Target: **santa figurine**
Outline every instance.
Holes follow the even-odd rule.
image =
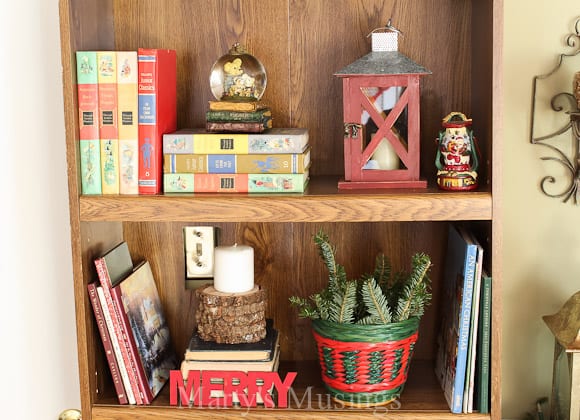
[[[471,129],[472,120],[467,118],[463,113],[457,112],[452,112],[442,119],[442,125],[445,130],[440,131],[437,143],[437,150],[435,163],[438,170],[437,175],[437,183],[440,188],[445,190],[462,191],[477,189],[478,150],[475,138]]]

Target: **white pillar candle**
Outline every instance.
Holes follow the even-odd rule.
[[[227,293],[240,293],[252,290],[254,286],[254,250],[251,246],[233,244],[233,246],[217,246],[214,250],[214,287],[217,291]]]

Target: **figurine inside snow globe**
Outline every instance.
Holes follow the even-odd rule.
[[[267,80],[265,69],[261,62],[255,57],[247,52],[239,43],[235,43],[226,55],[221,56],[212,67],[210,77],[210,84],[212,93],[218,101],[247,102],[256,101],[260,100],[266,88]]]
[[[462,191],[467,191],[475,189],[478,185],[477,176],[477,171],[479,163],[478,158],[478,150],[475,137],[471,128],[472,120],[467,118],[463,113],[457,112],[452,112],[445,117],[442,121],[443,130],[439,133],[435,164],[438,170],[437,175],[437,183],[440,188],[445,190]]]

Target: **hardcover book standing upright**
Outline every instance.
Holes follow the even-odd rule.
[[[102,194],[101,181],[101,171],[99,129],[98,86],[97,67],[97,55],[95,51],[78,51],[76,54],[77,76],[77,90],[79,117],[80,163],[81,177],[81,186],[82,194]]]
[[[138,53],[138,68],[139,72],[138,83],[139,131],[139,194],[158,194],[162,192],[163,134],[175,131],[177,122],[176,99],[176,54],[174,50],[149,49],[139,48]]]
[[[98,71],[99,115],[101,167],[101,176],[102,190],[103,194],[119,194],[119,162],[117,112],[117,88],[116,65],[116,53],[113,51],[97,51]]]
[[[130,338],[131,346],[138,355],[137,366],[140,383],[143,387],[144,395],[143,402],[148,405],[155,397],[169,379],[169,372],[178,367],[177,359],[172,347],[171,337],[150,265],[148,261],[144,261],[126,278],[113,288],[113,294],[118,305],[122,307],[121,316],[126,327],[131,331]]]
[[[137,76],[138,70],[137,55],[137,51],[117,51],[117,77],[118,111],[119,155],[119,178],[120,186],[119,190],[120,194],[138,194],[138,101]]]
[[[461,236],[455,226],[450,226],[449,231],[444,277],[443,296],[442,301],[447,303],[442,314],[441,327],[437,340],[438,350],[436,359],[435,372],[451,410],[454,413],[461,413],[463,408],[463,399],[470,328],[474,281],[477,255],[477,245],[468,242]]]
[[[91,303],[106,356],[117,395],[120,404],[136,403],[130,387],[130,383],[127,376],[126,381],[121,377],[125,367],[122,359],[118,342],[117,337],[109,333],[109,328],[107,323],[112,324],[110,320],[107,321],[98,295],[96,283],[91,283],[87,286]],[[113,331],[112,327],[110,330]]]

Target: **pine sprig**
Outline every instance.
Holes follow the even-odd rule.
[[[381,324],[404,321],[409,318],[422,316],[431,299],[430,283],[428,274],[431,264],[429,256],[422,254],[413,255],[411,274],[397,273],[393,275],[389,261],[382,253],[376,257],[373,275],[364,275],[361,280],[347,280],[345,269],[335,259],[335,250],[326,234],[320,231],[313,238],[321,257],[329,272],[329,282],[326,288],[306,299],[292,296],[289,303],[299,308],[299,317],[318,318],[338,323]]]
[[[301,318],[306,318],[317,319],[321,317],[317,308],[313,307],[309,301],[303,298],[293,296],[289,298],[291,305],[297,307],[299,311],[298,315]]]
[[[395,313],[395,321],[399,322],[414,316],[423,316],[425,306],[430,302],[431,294],[429,291],[429,280],[427,276],[431,263],[430,258],[424,254],[416,254],[412,260],[412,271],[399,299]]]
[[[330,303],[328,310],[328,320],[340,323],[353,323],[354,317],[354,312],[357,305],[356,294],[356,289],[357,287],[356,282],[351,280],[352,281],[345,281],[338,290],[334,293],[332,301]]]
[[[392,319],[391,311],[386,298],[377,282],[372,276],[364,280],[362,284],[362,297],[370,317],[376,322],[373,323],[384,324],[390,323]]]
[[[372,275],[383,292],[386,292],[390,286],[391,280],[391,266],[390,262],[384,254],[380,254],[376,257],[375,264],[375,269]]]
[[[314,236],[314,241],[319,251],[319,253],[327,268],[329,273],[329,283],[330,289],[337,287],[339,283],[346,281],[346,273],[344,267],[337,263],[335,256],[335,250],[328,237],[324,232],[320,231]]]

